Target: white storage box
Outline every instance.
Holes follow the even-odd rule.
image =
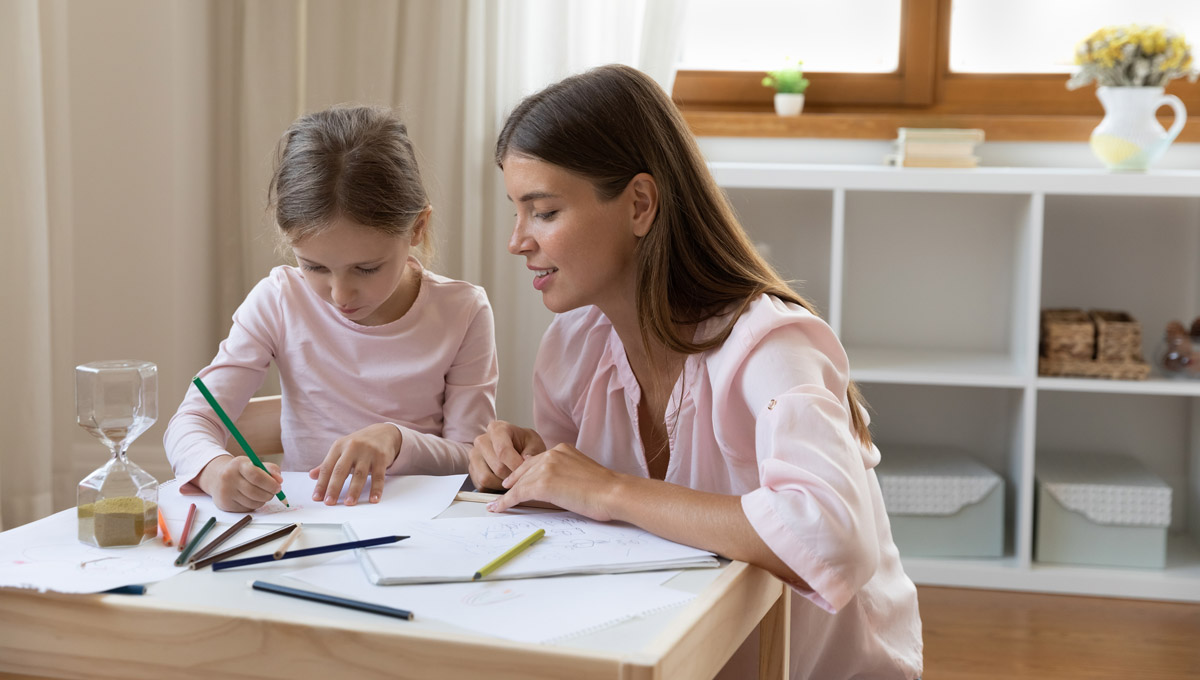
[[[1000,557],[1004,551],[1004,483],[1001,477],[959,449],[896,447],[881,447],[881,461],[876,469],[895,542],[903,556],[954,557]]]
[[[1036,462],[1037,512],[1035,559],[1046,562],[1132,567],[1161,568],[1165,565],[1167,531],[1171,514],[1171,488],[1137,461],[1125,455],[1039,453]]]

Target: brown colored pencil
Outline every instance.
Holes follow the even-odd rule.
[[[281,544],[273,554],[275,560],[281,559],[288,549],[298,536],[301,530],[301,524],[297,523],[292,531],[282,545]]]
[[[191,503],[191,504],[186,517],[185,523],[179,538],[179,550],[181,553],[187,543],[189,534],[196,514],[196,503]]]
[[[223,543],[251,522],[253,515],[245,515],[224,532],[215,538],[192,556],[189,561],[195,561],[203,558],[209,554],[217,547]]]
[[[287,535],[296,528],[297,524],[291,524],[280,528],[257,538],[250,540],[221,552],[209,555],[201,560],[191,562],[188,566],[193,570],[203,568],[213,563],[241,553]]]

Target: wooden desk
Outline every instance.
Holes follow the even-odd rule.
[[[752,631],[761,625],[760,678],[787,678],[790,593],[777,578],[757,568],[736,561],[718,569],[685,571],[670,584],[699,594],[690,604],[553,645],[528,644],[487,637],[419,617],[408,622],[252,591],[244,573],[191,571],[149,586],[145,596],[39,594],[22,590],[0,589],[0,677],[135,678],[154,680],[233,678],[488,678],[494,680],[545,678],[645,680],[712,677]],[[271,572],[255,571],[255,577],[287,583],[280,574],[305,565],[296,560]],[[481,504],[456,502],[443,516],[478,515]],[[329,538],[340,540],[340,532],[329,526]]]

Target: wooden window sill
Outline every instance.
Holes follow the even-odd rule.
[[[984,130],[986,141],[1086,142],[1101,118],[1097,116],[1065,115],[1021,115],[935,114],[920,112],[891,111],[875,113],[848,112],[844,113],[805,112],[795,117],[782,117],[768,111],[721,111],[684,107],[681,113],[695,135],[701,137],[834,138],[849,139],[895,139],[898,127],[931,127],[976,128]],[[1176,142],[1200,142],[1200,117],[1190,116]],[[1171,122],[1169,115],[1159,120],[1166,128]]]

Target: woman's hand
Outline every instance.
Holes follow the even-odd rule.
[[[624,476],[601,465],[571,445],[560,444],[542,454],[526,458],[520,466],[505,478],[502,485],[508,490],[501,498],[487,505],[489,511],[502,512],[522,502],[533,500],[549,502],[559,507],[596,520],[606,522],[613,519],[609,501]]]
[[[347,506],[355,505],[368,477],[371,481],[369,502],[378,503],[382,494],[386,470],[396,458],[399,453],[403,437],[398,427],[388,423],[379,423],[367,427],[336,440],[321,465],[309,471],[310,478],[318,480],[314,490],[313,501],[323,501],[327,505],[336,505],[345,481],[351,477],[346,502]]]
[[[469,454],[469,471],[471,479],[477,489],[501,489],[503,480],[521,465],[526,458],[545,452],[545,445],[541,436],[535,430],[519,427],[503,421],[494,421],[488,425],[484,434],[477,437]]]
[[[217,507],[223,511],[243,513],[257,510],[281,490],[282,478],[279,467],[272,463],[266,463],[266,472],[256,466],[245,456],[222,455],[215,458],[207,464],[198,477],[199,486],[212,497]]]

